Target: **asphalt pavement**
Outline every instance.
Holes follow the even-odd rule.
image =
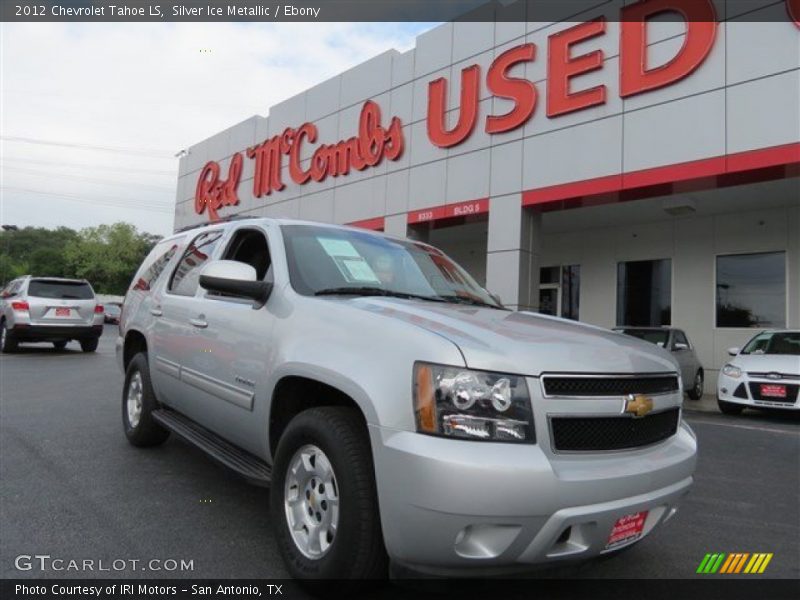
[[[0,357],[0,577],[113,577],[286,578],[271,529],[267,490],[247,484],[174,436],[160,448],[141,450],[128,445],[120,426],[122,376],[115,363],[113,345],[116,329],[108,326],[97,353],[83,354],[75,342],[59,353],[47,344],[23,346],[21,353]],[[692,578],[706,552],[768,552],[774,555],[763,577],[800,578],[800,417],[747,411],[740,417],[694,411],[688,400],[686,417],[698,435],[700,453],[695,485],[673,521],[628,551],[612,557],[546,571],[544,575],[575,578]],[[34,560],[30,570],[18,570],[29,562],[20,556],[49,555],[64,570],[41,570]],[[94,570],[69,570],[70,561],[92,560]],[[98,571],[101,562],[109,571]]]

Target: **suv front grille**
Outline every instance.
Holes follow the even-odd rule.
[[[673,392],[677,392],[679,388],[677,375],[666,375],[662,376],[596,377],[545,376],[542,378],[546,396],[586,397],[623,396],[629,394],[657,394]]]
[[[551,419],[553,446],[556,451],[605,451],[629,449],[653,444],[668,438],[677,432],[680,410],[676,407],[657,413],[652,413],[642,418],[635,418],[628,416],[596,417],[555,417]]]

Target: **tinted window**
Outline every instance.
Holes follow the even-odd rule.
[[[182,238],[163,241],[156,245],[145,260],[134,278],[131,289],[143,291],[149,291],[155,284],[169,262],[174,255]]]
[[[84,282],[72,282],[41,280],[30,280],[28,287],[27,295],[34,297],[48,298],[53,299],[90,299],[94,298],[94,294],[88,283]]]
[[[716,309],[716,327],[785,327],[786,301],[785,252],[766,253],[723,256],[717,257]]]
[[[782,355],[791,355],[800,356],[800,332],[777,332],[775,333],[764,333],[757,336],[750,341],[742,351],[742,354],[759,354]]]
[[[667,330],[647,330],[625,329],[624,328],[623,333],[657,345],[661,347],[665,347],[668,341],[669,333]]]
[[[200,269],[211,257],[218,242],[223,235],[223,230],[215,230],[201,234],[195,238],[185,251],[172,276],[169,287],[170,292],[178,295],[193,296],[197,291]]]
[[[683,344],[689,346],[688,341],[684,333],[680,331],[676,331],[674,335],[673,345],[678,344]]]
[[[671,319],[671,259],[624,262],[618,263],[617,296],[617,325],[650,326],[670,325]]]

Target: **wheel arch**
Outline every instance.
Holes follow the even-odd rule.
[[[123,369],[127,371],[128,366],[135,355],[141,352],[147,352],[148,347],[146,338],[143,333],[137,330],[130,330],[126,333],[123,348]]]
[[[344,380],[338,374],[330,374],[310,373],[305,368],[285,372],[279,376],[273,388],[269,405],[267,431],[267,448],[270,457],[274,457],[281,434],[294,416],[307,409],[320,406],[343,406],[355,408],[363,418],[365,429],[369,422],[374,422],[375,415],[364,391],[353,382]]]

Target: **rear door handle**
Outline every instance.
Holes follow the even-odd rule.
[[[201,317],[199,318],[194,318],[189,320],[190,324],[198,328],[206,328],[208,325],[207,321],[206,321]]]
[[[159,307],[154,307],[150,309],[150,311],[151,315],[159,317],[163,315],[163,310]]]

